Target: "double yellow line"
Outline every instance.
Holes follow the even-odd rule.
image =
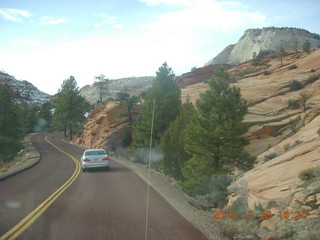
[[[32,223],[38,219],[63,192],[73,183],[78,176],[80,172],[81,168],[80,169],[80,164],[77,159],[54,144],[48,140],[48,135],[45,139],[45,140],[54,147],[69,157],[73,160],[76,166],[76,168],[72,176],[56,191],[43,202],[34,210],[31,212],[15,226],[7,232],[2,236],[1,235],[0,240],[11,240],[15,239],[25,231]]]

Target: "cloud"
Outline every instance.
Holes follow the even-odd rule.
[[[24,10],[15,9],[5,8],[0,8],[0,16],[5,19],[10,21],[19,22],[23,22],[24,18],[27,18],[31,16],[32,15],[28,12]]]
[[[101,27],[105,25],[113,26],[115,29],[119,29],[123,27],[123,24],[121,24],[117,23],[117,17],[106,14],[94,14],[94,15],[99,17],[100,18],[99,22],[94,23],[93,26],[97,27],[97,28]]]
[[[12,43],[22,45],[20,46],[27,47],[36,47],[40,45],[40,41],[36,40],[32,40],[30,41],[22,39],[15,39],[11,41]]]
[[[54,25],[62,23],[66,23],[67,21],[63,19],[60,19],[47,16],[43,16],[40,21],[39,23],[41,24]]]
[[[190,0],[186,1],[180,0],[174,0],[169,2],[169,0],[140,0],[148,4],[173,4],[182,5],[182,7],[178,10],[165,13],[156,17],[155,21],[144,25],[144,28],[149,29],[150,32],[155,30],[164,33],[172,33],[179,32],[190,33],[193,31],[201,30],[226,32],[242,27],[254,24],[263,26],[262,25],[266,23],[266,16],[257,12],[247,12],[239,10],[244,9],[244,5],[238,2],[221,2],[210,0]]]

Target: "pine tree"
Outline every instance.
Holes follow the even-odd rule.
[[[65,137],[67,137],[67,129],[69,132],[69,136],[71,140],[73,138],[74,130],[85,120],[84,113],[89,109],[89,104],[85,100],[79,93],[79,88],[75,79],[72,75],[68,79],[64,80],[62,85],[58,92],[56,100],[54,102],[55,109],[54,116],[53,115],[55,124],[63,128]]]
[[[186,127],[190,124],[195,111],[194,107],[192,103],[188,98],[186,102],[187,103],[183,103],[180,115],[172,122],[162,137],[160,146],[163,152],[162,166],[165,174],[174,177],[175,179],[182,180],[182,175],[181,170],[185,162],[190,156],[186,153],[185,148],[185,140],[184,136]]]
[[[175,81],[175,76],[171,68],[165,62],[159,69],[156,74],[156,77],[154,81],[151,89],[149,90],[144,98],[140,108],[140,114],[136,120],[134,125],[135,129],[133,133],[133,147],[144,147],[148,146],[150,138],[151,121],[152,119],[153,102],[155,102],[154,131],[154,141],[153,139],[154,145],[158,145],[161,137],[164,133],[168,127],[171,122],[177,117],[180,111],[181,105],[180,94],[180,90],[178,86]]]
[[[96,76],[94,77],[96,81],[94,83],[95,86],[97,86],[99,93],[99,101],[100,103],[103,102],[103,98],[106,94],[107,95],[109,89],[108,85],[110,81],[110,80],[105,77],[105,75],[101,74],[98,76]]]
[[[17,112],[18,110],[16,105],[14,101],[13,93],[7,84],[3,85],[0,85],[0,160],[5,158],[11,154],[19,150],[20,146],[19,139],[20,141],[21,134],[19,121]]]
[[[187,127],[185,136],[186,152],[192,156],[186,163],[183,170],[184,186],[189,191],[193,189],[213,174],[224,174],[230,172],[235,168],[243,169],[247,169],[251,167],[253,163],[253,158],[243,150],[244,146],[248,144],[247,140],[241,137],[248,129],[248,127],[240,123],[247,112],[247,106],[246,101],[241,98],[240,89],[229,85],[233,78],[223,69],[218,69],[215,73],[213,77],[209,82],[210,90],[208,90],[200,96],[196,103],[196,116],[190,125]]]
[[[127,108],[127,114],[130,124],[131,126],[133,122],[132,112],[132,108],[138,103],[139,99],[137,96],[130,96],[130,94],[126,92],[118,92],[117,95],[117,100],[123,103],[124,103]]]
[[[309,53],[311,48],[311,46],[310,41],[306,40],[303,44],[302,47],[303,51],[304,51]]]

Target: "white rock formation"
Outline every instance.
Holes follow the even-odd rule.
[[[318,48],[320,45],[320,38],[319,34],[311,33],[303,29],[291,28],[280,28],[268,27],[270,28],[256,29],[252,29],[246,30],[244,34],[235,45],[230,45],[224,49],[221,53],[207,63],[206,65],[223,64],[237,64],[242,63],[253,58],[254,53],[258,54],[261,51],[270,51],[277,52],[282,50],[287,51],[297,50],[302,49],[303,44],[307,39],[311,44],[311,48]]]

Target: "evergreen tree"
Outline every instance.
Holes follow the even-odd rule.
[[[101,74],[98,76],[96,76],[94,77],[96,81],[94,83],[95,86],[97,86],[99,93],[99,101],[100,103],[103,102],[103,97],[107,95],[109,89],[108,85],[110,81],[110,80],[105,77],[105,75]]]
[[[62,85],[58,92],[56,100],[54,102],[55,109],[54,116],[53,115],[55,124],[63,128],[65,137],[67,137],[67,129],[69,132],[69,136],[71,140],[73,137],[74,131],[80,124],[84,122],[85,119],[84,114],[88,111],[89,105],[85,100],[79,93],[79,88],[75,79],[72,75],[68,79],[64,80]]]
[[[251,167],[253,163],[253,158],[243,150],[244,146],[248,144],[247,140],[241,137],[248,129],[248,127],[240,123],[247,112],[247,106],[246,101],[241,98],[240,89],[229,85],[233,78],[223,69],[218,69],[215,73],[213,77],[209,82],[210,90],[208,90],[200,96],[196,103],[196,116],[190,125],[187,127],[185,136],[186,152],[192,156],[186,163],[183,170],[184,184],[185,189],[189,191],[195,188],[213,174],[222,174],[230,172],[235,168],[242,169],[247,169]]]
[[[162,137],[160,146],[163,152],[162,166],[165,174],[174,177],[175,179],[182,180],[182,175],[181,170],[183,166],[185,161],[191,157],[186,153],[185,148],[185,140],[184,136],[186,127],[190,124],[195,111],[194,107],[192,103],[188,98],[186,102],[182,106],[181,112],[179,116],[172,122]]]
[[[303,51],[308,52],[309,54],[311,47],[311,45],[309,41],[307,40],[303,43],[302,47]]]
[[[7,84],[3,85],[0,85],[0,160],[4,159],[14,152],[18,151],[21,146],[19,142],[21,134],[18,116],[17,112],[18,112],[16,104],[14,103],[14,99],[13,94],[11,90]]]
[[[127,108],[127,115],[131,126],[133,122],[132,112],[132,108],[138,103],[139,99],[137,96],[130,96],[130,94],[126,92],[118,92],[117,95],[117,100],[125,104]]]
[[[154,145],[158,145],[160,141],[160,137],[164,134],[169,125],[179,114],[181,106],[180,94],[180,90],[178,86],[175,81],[175,76],[171,68],[165,62],[159,69],[156,74],[156,77],[153,83],[151,89],[147,93],[143,100],[140,110],[140,114],[136,120],[134,125],[135,129],[133,133],[133,147],[144,147],[148,146],[150,138],[150,133],[152,117],[153,103],[155,101],[154,131],[153,135],[154,137]]]

